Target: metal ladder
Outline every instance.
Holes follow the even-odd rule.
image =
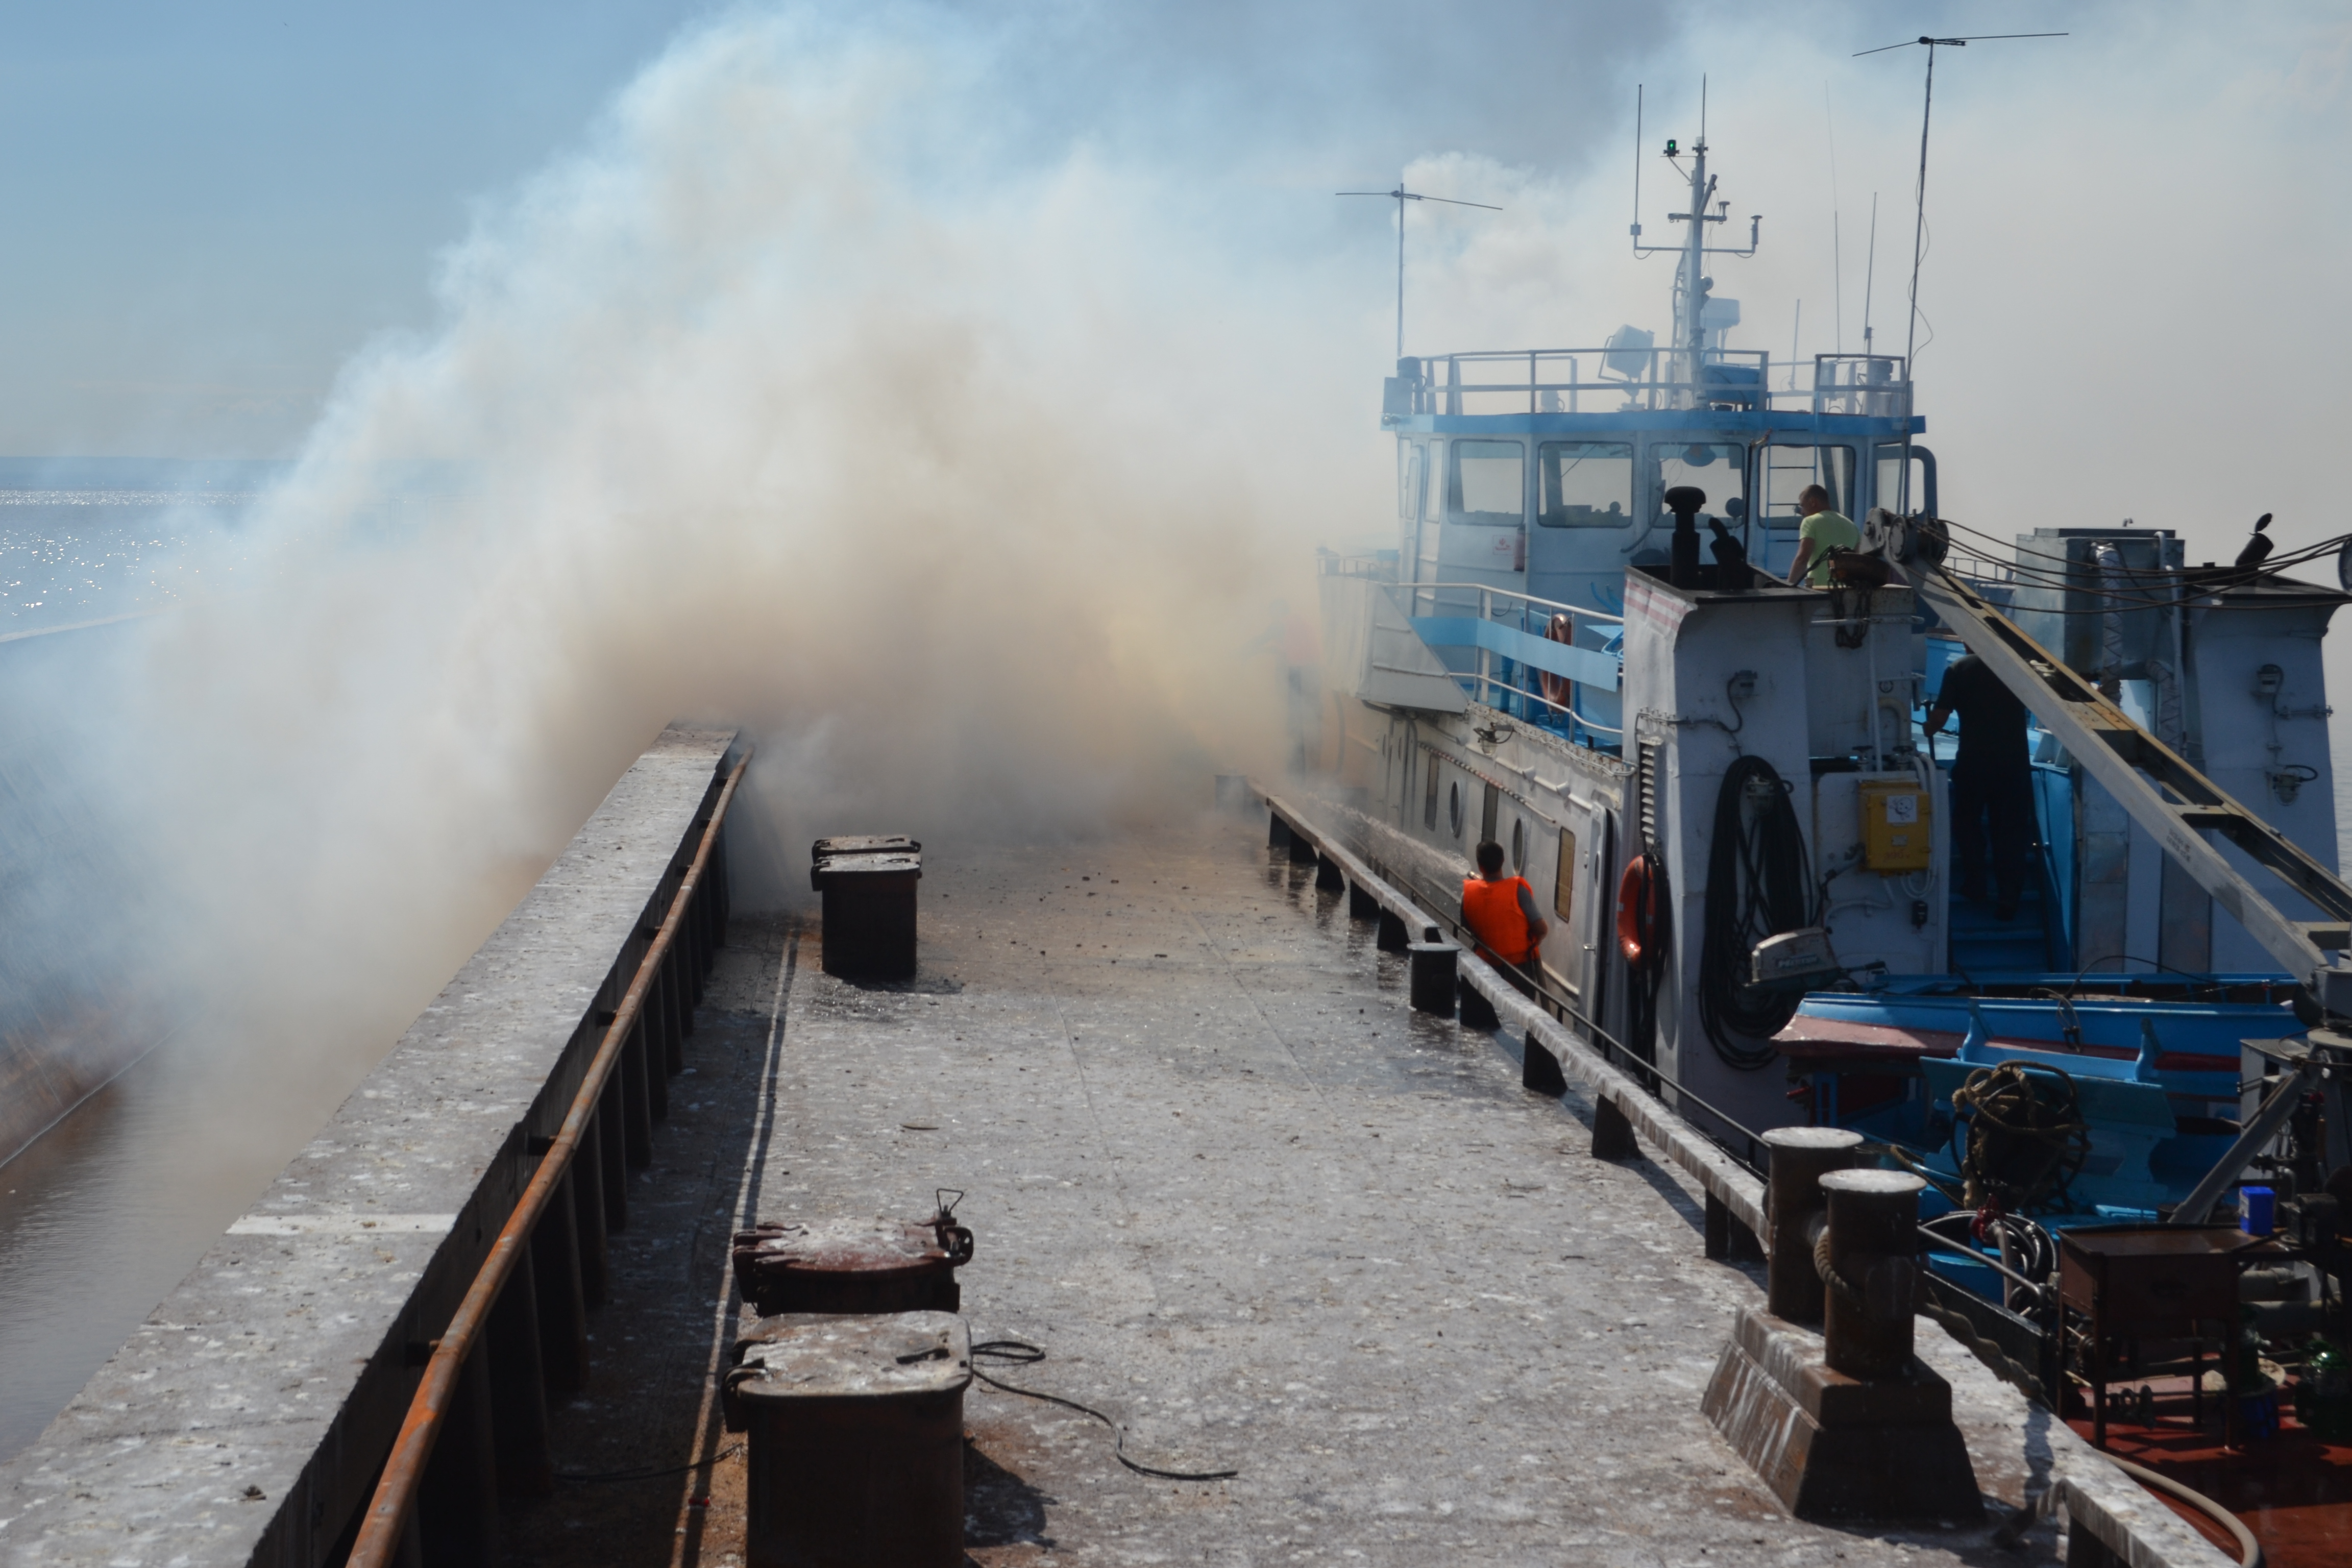
[[[2308,1049],[2294,1055],[2278,1087],[2243,1127],[2239,1140],[2175,1212],[2176,1222],[2196,1224],[2271,1141],[2301,1095],[2315,1087],[2325,1092],[2329,1168],[2352,1163],[2352,964],[2330,960],[2352,946],[2352,886],[2233,798],[2099,693],[2095,687],[2030,637],[1965,582],[1940,567],[1941,542],[1913,521],[1874,510],[1871,544],[1895,562],[1916,593],[2133,818],[2291,974],[2300,978],[2328,1026],[2310,1029]],[[2318,921],[2292,919],[2254,886],[2203,835],[2217,832],[2324,914]]]

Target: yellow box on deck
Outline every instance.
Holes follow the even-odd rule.
[[[1864,868],[1884,874],[1927,869],[1932,862],[1932,797],[1914,774],[1901,777],[1864,780],[1858,786],[1864,837]]]

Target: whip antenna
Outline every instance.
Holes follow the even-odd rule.
[[[1398,236],[1396,356],[1402,359],[1404,287],[1404,214],[1406,202],[1434,202],[1496,211],[1505,210],[1499,206],[1415,193],[1405,190],[1402,175],[1396,187],[1387,191],[1344,191],[1334,194],[1340,196],[1374,196],[1395,200],[1398,205]]]
[[[2068,37],[2062,32],[1936,37],[1925,36],[1855,53],[1854,58],[1903,47],[1923,46],[1928,50],[1923,106],[1921,152],[1916,195],[1914,262],[1911,278],[1905,366],[1905,429],[1898,510],[1908,513],[1911,460],[1910,413],[1916,375],[1914,364],[1917,320],[1917,284],[1923,253],[1924,229],[1924,198],[1936,51],[1939,47],[1965,47],[1969,42]]]

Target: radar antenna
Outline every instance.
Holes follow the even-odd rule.
[[[1402,359],[1404,305],[1404,216],[1406,202],[1435,202],[1496,211],[1505,210],[1495,205],[1414,193],[1405,190],[1402,174],[1396,187],[1388,191],[1344,191],[1334,194],[1340,196],[1375,196],[1395,200],[1398,204],[1397,311],[1396,316],[1396,357]]]

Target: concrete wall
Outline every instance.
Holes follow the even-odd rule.
[[[329,1560],[368,1497],[419,1376],[422,1350],[442,1331],[530,1175],[532,1142],[559,1127],[609,1013],[625,990],[683,875],[719,785],[733,732],[672,727],[625,773],[562,857],[311,1142],[30,1448],[0,1468],[0,1557],[12,1563],[314,1565]]]

